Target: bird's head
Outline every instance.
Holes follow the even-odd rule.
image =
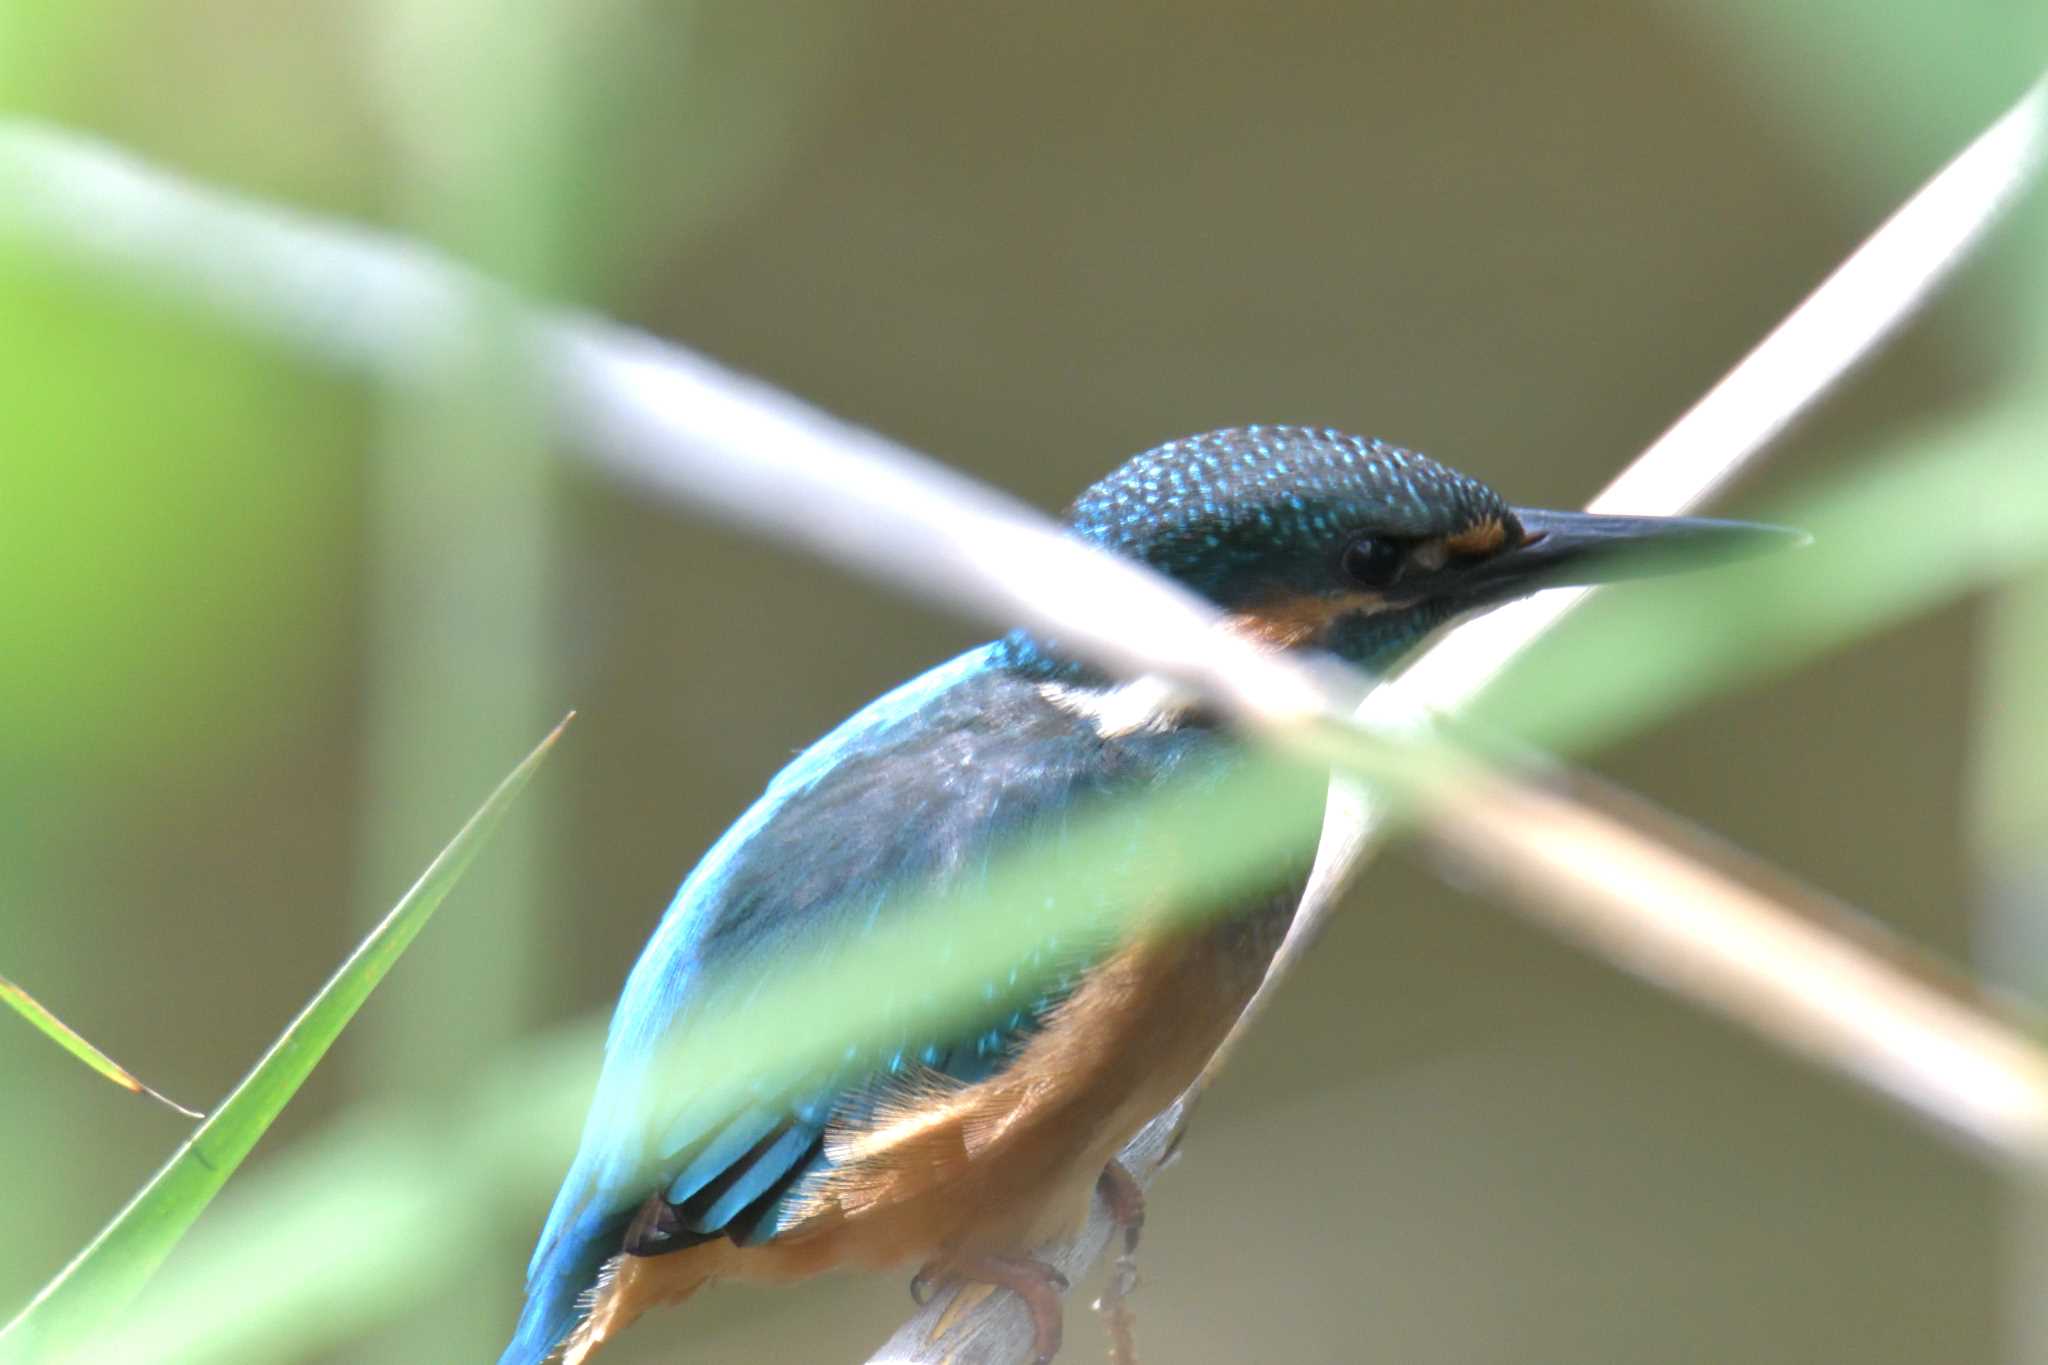
[[[1238,628],[1273,647],[1323,649],[1372,670],[1388,670],[1433,630],[1456,617],[1552,586],[1592,583],[1755,552],[1800,540],[1797,533],[1752,524],[1694,518],[1634,518],[1514,508],[1490,487],[1409,450],[1325,428],[1276,425],[1225,429],[1170,442],[1135,457],[1087,490],[1068,512],[1074,532],[1110,550],[1142,561],[1218,604]]]

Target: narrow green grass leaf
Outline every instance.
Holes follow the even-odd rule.
[[[473,860],[568,723],[566,717],[497,788],[375,929],[365,938],[231,1094],[114,1219],[0,1334],[0,1361],[10,1365],[52,1355],[88,1335],[100,1320],[117,1310],[143,1286],[264,1133]]]
[[[0,976],[0,999],[67,1052],[107,1079],[131,1093],[146,1096],[190,1119],[201,1120],[205,1115],[170,1099],[126,1070],[65,1023],[21,987],[4,976]]]

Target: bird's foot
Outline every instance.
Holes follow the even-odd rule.
[[[1126,1255],[1136,1252],[1145,1217],[1145,1196],[1142,1188],[1121,1161],[1112,1159],[1104,1169],[1097,1182],[1097,1190],[1103,1199],[1112,1224],[1123,1233]]]
[[[1022,1301],[1031,1315],[1035,1365],[1050,1365],[1061,1345],[1063,1318],[1060,1296],[1070,1288],[1068,1278],[1049,1264],[1023,1256],[984,1255],[957,1259],[949,1258],[933,1261],[920,1270],[911,1283],[912,1298],[920,1305],[928,1304],[941,1287],[953,1284],[981,1284],[1009,1290]]]
[[[1135,1255],[1144,1221],[1144,1192],[1121,1162],[1113,1159],[1102,1173],[1097,1186],[1113,1225],[1123,1231],[1124,1247],[1111,1266],[1107,1287],[1093,1305],[1110,1336],[1110,1365],[1136,1365],[1135,1318],[1127,1299],[1139,1284]]]
[[[1105,1290],[1091,1305],[1100,1317],[1110,1342],[1109,1357],[1110,1365],[1138,1365],[1135,1338],[1135,1315],[1128,1302],[1129,1296],[1138,1287],[1139,1281],[1134,1256],[1125,1251],[1113,1261]]]

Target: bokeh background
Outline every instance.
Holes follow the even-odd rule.
[[[1328,422],[1424,449],[1530,503],[1577,504],[1689,403],[1901,199],[2013,99],[2036,70],[2044,21],[2023,4],[1641,3],[1104,4],[172,3],[0,4],[0,98],[210,183],[426,237],[533,292],[670,335],[1055,509],[1124,455],[1171,436],[1251,420]],[[516,757],[570,706],[582,716],[518,814],[256,1155],[248,1175],[363,1103],[455,1104],[470,1071],[555,1025],[601,1013],[682,873],[786,757],[864,699],[985,633],[615,485],[545,448],[516,355],[479,355],[449,393],[400,397],[325,374],[195,315],[19,251],[0,253],[0,967],[161,1089],[203,1107],[226,1089]],[[1148,1361],[1988,1361],[2025,1355],[2022,1304],[2042,1291],[2003,1177],[1892,1111],[1556,943],[1402,854],[1382,861],[1203,1112],[1181,1163],[1155,1188],[1137,1306]],[[2025,984],[1987,908],[1987,760],[2024,695],[1986,669],[1999,609],[1977,597],[1916,618],[1586,756],[1594,766],[1940,951]],[[107,1218],[183,1134],[179,1121],[108,1088],[24,1029],[0,1021],[0,1308],[11,1312]],[[1775,493],[1988,401],[2041,371],[2040,235],[2023,219],[1728,504],[1767,511]],[[860,1360],[909,1307],[902,1282],[875,1277],[711,1295],[638,1329],[608,1360]],[[465,1291],[286,1358],[401,1362],[494,1358],[551,1185],[504,1189],[496,1240],[472,1248]],[[1077,1294],[1067,1355],[1089,1360],[1101,1341]]]

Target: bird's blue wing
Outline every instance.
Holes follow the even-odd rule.
[[[631,973],[611,1026],[603,1073],[578,1152],[529,1267],[527,1308],[500,1365],[536,1365],[575,1326],[581,1296],[619,1246],[626,1224],[651,1192],[663,1191],[683,1243],[721,1234],[746,1244],[775,1235],[785,1195],[826,1160],[821,1143],[828,1119],[880,1094],[892,1074],[914,1067],[971,1082],[992,1073],[1066,984],[1057,973],[1043,972],[1043,998],[1004,1007],[947,1037],[903,1037],[797,1089],[774,1085],[747,1102],[663,1092],[653,1081],[654,1058],[706,988],[706,973],[740,958],[771,962],[777,950],[815,948],[818,935],[880,918],[889,905],[976,874],[999,836],[1063,816],[1081,787],[1103,781],[1100,746],[1086,726],[1043,702],[1035,688],[992,667],[991,645],[945,664],[872,703],[785,768],[686,880]]]

